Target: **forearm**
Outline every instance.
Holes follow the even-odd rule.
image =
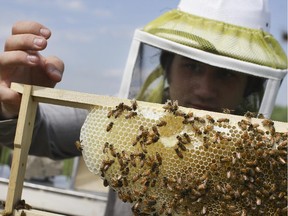
[[[80,155],[80,153],[75,146],[75,141],[79,139],[81,126],[83,124],[87,114],[87,110],[76,109],[68,107],[59,106],[43,104],[40,104],[38,108],[37,113],[33,134],[32,142],[29,154],[40,156],[46,156],[55,159],[61,159]],[[0,144],[11,147],[13,147],[13,143],[16,129],[17,120],[7,120],[0,123]]]

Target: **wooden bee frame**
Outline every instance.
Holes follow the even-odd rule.
[[[16,206],[21,199],[24,181],[27,159],[31,143],[37,107],[38,103],[47,103],[85,109],[90,109],[91,106],[102,104],[111,106],[117,104],[120,100],[115,100],[115,98],[106,96],[101,96],[90,94],[70,91],[64,90],[47,88],[35,86],[12,83],[11,88],[12,89],[22,94],[22,98],[14,142],[14,150],[8,188],[8,191],[4,211],[0,213],[0,215],[6,216],[11,215],[24,215],[20,212],[24,212],[27,216],[31,215],[35,216],[42,215],[59,215],[43,211],[22,209],[18,211],[14,210]]]
[[[132,101],[128,99],[119,98],[108,96],[101,96],[97,95],[64,90],[47,88],[35,86],[18,84],[13,83],[11,86],[12,89],[22,94],[22,98],[14,143],[14,151],[8,190],[4,213],[0,214],[1,216],[16,215],[23,215],[22,211],[28,216],[53,215],[59,215],[43,211],[29,210],[22,210],[18,211],[16,209],[17,204],[21,199],[22,193],[27,159],[32,137],[37,107],[38,103],[46,103],[85,109],[89,110],[92,107],[98,106],[113,107],[117,106],[120,103],[129,103]],[[287,123],[275,122],[275,127],[280,131],[287,131],[288,127]],[[137,101],[139,105],[159,108],[161,105],[161,110],[163,105]],[[223,116],[227,117],[228,114],[215,113],[212,117],[217,117],[224,121]],[[243,117],[230,115],[229,118],[234,121],[239,121]],[[197,114],[203,113],[207,114],[211,112],[197,110]],[[162,161],[161,157],[158,161]],[[258,120],[260,123],[262,120]],[[162,121],[161,124],[165,124]]]

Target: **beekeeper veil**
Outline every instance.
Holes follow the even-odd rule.
[[[251,111],[261,113],[268,117],[272,112],[281,82],[287,73],[287,56],[275,38],[269,33],[270,17],[267,0],[181,0],[177,8],[165,13],[142,28],[135,31],[122,82],[120,92],[121,97],[135,98],[152,102],[161,103],[170,98],[166,90],[170,86],[166,80],[165,68],[167,64],[163,64],[163,59],[169,63],[169,53],[173,53],[193,59],[213,66],[243,73],[250,75],[254,81],[245,94],[245,98],[237,109],[244,111]]]

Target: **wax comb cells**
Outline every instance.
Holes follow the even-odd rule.
[[[257,119],[249,113],[244,117],[238,117],[227,114],[220,114],[179,107],[176,101],[168,101],[165,105],[151,106],[131,100],[130,104],[121,103],[115,107],[96,107],[91,110],[81,130],[81,146],[83,156],[87,166],[90,171],[102,177],[104,185],[112,187],[124,202],[129,202],[133,204],[132,210],[135,215],[255,215],[259,214],[272,215],[284,215],[287,211],[287,126],[284,122],[284,129],[279,132],[272,121],[268,119]]]

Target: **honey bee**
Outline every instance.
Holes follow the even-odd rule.
[[[132,165],[132,166],[136,167],[136,162],[134,154],[130,154],[130,162]]]
[[[131,101],[131,104],[132,110],[136,111],[135,110],[137,109],[138,105],[136,100],[135,99]]]
[[[286,192],[282,192],[284,191],[280,192],[278,195],[278,199],[279,197],[280,199],[285,197],[286,196]]]
[[[183,135],[186,139],[188,143],[192,143],[191,142],[190,136],[186,133],[183,134]]]
[[[142,137],[143,140],[147,139],[149,133],[147,128],[146,130],[142,124],[139,128],[139,131],[137,136],[136,139],[138,142]]]
[[[256,166],[257,165],[257,161],[255,160],[251,161],[247,161],[246,164],[248,166]]]
[[[172,213],[173,211],[171,207],[168,207],[166,211],[166,215],[168,216],[172,216]]]
[[[286,161],[280,156],[278,156],[277,159],[280,163],[280,164],[284,165],[288,162]]]
[[[118,152],[116,154],[120,167],[120,168],[122,171],[125,166],[122,155]]]
[[[219,123],[229,123],[230,120],[227,118],[220,118],[216,121]]]
[[[183,144],[186,144],[187,142],[185,140],[184,141],[180,135],[177,135],[176,137],[179,142]]]
[[[226,173],[227,178],[230,179],[231,177],[231,170],[228,170]]]
[[[208,180],[209,174],[208,172],[205,172],[199,179],[201,182],[206,181]]]
[[[111,179],[111,183],[110,181],[111,186],[115,188],[119,188],[123,186],[123,182],[121,180],[117,179]]]
[[[104,187],[108,187],[109,185],[109,183],[107,179],[104,179],[103,182]]]
[[[115,150],[113,144],[110,144],[109,147],[110,152],[113,157],[116,157],[117,155]]]
[[[118,193],[120,199],[124,201],[122,202],[128,202],[132,203],[133,201],[132,196],[130,191],[126,192],[128,193],[124,193],[120,191]]]
[[[152,178],[151,185],[149,186],[154,187],[155,187],[155,186],[157,182],[158,181],[154,178],[153,180]]]
[[[104,160],[102,163],[102,167],[101,165],[100,170],[104,171],[105,172],[108,170],[115,161],[113,160]]]
[[[157,200],[158,198],[158,196],[156,195],[150,195],[152,194],[149,195],[148,193],[147,198],[149,198],[151,200]]]
[[[232,186],[228,183],[225,185],[225,188],[229,194],[233,189]]]
[[[166,111],[170,111],[172,108],[172,101],[171,100],[167,100],[163,107],[164,110]]]
[[[132,146],[135,146],[138,142],[137,138],[134,142],[133,140]]]
[[[234,205],[231,204],[226,206],[229,211],[234,212],[237,210],[237,207]]]
[[[128,185],[128,181],[126,177],[123,177],[123,186],[127,187]]]
[[[157,201],[154,199],[150,200],[146,200],[146,203],[149,207],[152,206],[156,205]]]
[[[239,123],[238,121],[238,125],[242,130],[246,130],[247,128],[247,123],[246,125],[242,119]]]
[[[243,209],[241,211],[241,216],[247,216],[247,210]]]
[[[185,208],[186,214],[188,216],[192,216],[192,213],[188,206],[183,207]]]
[[[124,103],[123,102],[119,103],[116,107],[116,110],[123,110],[124,108]]]
[[[277,149],[282,150],[283,150],[287,149],[287,140],[286,140],[282,142],[278,145]]]
[[[212,125],[206,125],[204,128],[203,132],[204,134],[208,134],[209,132],[213,130],[214,126]]]
[[[185,118],[192,118],[194,115],[194,113],[192,112],[188,112],[185,116]]]
[[[132,182],[134,183],[142,177],[142,174],[139,173],[135,175],[132,177]]]
[[[195,125],[192,125],[192,129],[194,130],[196,136],[197,135],[201,135],[202,133],[201,129],[199,129],[201,128]]]
[[[160,166],[162,163],[162,158],[158,152],[156,152],[156,158]]]
[[[263,135],[266,133],[262,130],[258,128],[256,130],[258,134]]]
[[[182,151],[186,151],[187,149],[183,143],[179,141],[178,143],[177,141],[177,144]]]
[[[123,113],[123,109],[117,109],[119,110],[115,110],[114,115],[115,118],[117,118]]]
[[[231,201],[232,200],[232,196],[227,194],[224,194],[223,197],[223,199],[227,201]]]
[[[263,126],[266,127],[271,127],[275,124],[274,123],[272,120],[268,119],[264,119],[262,122]]]
[[[156,126],[152,126],[152,129],[155,134],[159,137],[160,137],[160,135]]]
[[[201,214],[204,215],[207,213],[207,207],[205,205],[202,207]]]
[[[168,180],[165,176],[163,179],[163,181],[165,188],[166,188],[170,191],[173,191],[173,186],[172,188],[171,184],[169,184]]]
[[[112,128],[114,124],[115,123],[111,122],[107,125],[106,130],[108,133]]]
[[[174,149],[176,153],[179,158],[183,159],[183,155],[179,149],[178,147],[176,148],[174,148]]]
[[[205,124],[205,119],[201,117],[194,117],[194,120],[202,124]]]
[[[185,117],[186,114],[184,112],[180,110],[176,110],[174,113],[175,116]]]
[[[114,115],[115,110],[110,110],[107,115],[108,119],[109,118]]]
[[[203,145],[207,150],[209,148],[210,144],[208,137],[204,136],[206,137],[203,137]]]
[[[149,169],[145,170],[142,174],[142,176],[147,176],[151,175],[151,171],[152,170]]]
[[[221,156],[220,158],[220,162],[225,162],[223,163],[227,162],[230,162],[232,160],[230,159],[232,158],[228,157]]]
[[[129,161],[130,159],[130,158],[128,154],[125,150],[122,150],[122,156],[124,160]]]
[[[207,115],[206,116],[206,120],[207,118],[208,122],[213,124],[214,122],[215,124],[215,120],[211,117],[213,116]]]
[[[248,111],[244,114],[244,118],[245,117],[249,119],[254,118],[256,117],[256,113],[255,113]]]
[[[121,172],[122,175],[127,176],[128,175],[130,170],[129,167],[125,167],[127,168],[125,169]]]
[[[181,122],[184,124],[194,124],[194,122],[195,122],[193,117],[189,117],[191,118],[186,118]]]
[[[75,145],[78,150],[79,151],[83,151],[82,139],[80,142],[78,139],[75,143]]]
[[[159,127],[166,126],[167,124],[167,122],[163,120],[162,120],[156,125]]]
[[[109,143],[107,142],[105,142],[103,149],[103,153],[107,153],[107,151],[109,148]]]
[[[232,110],[227,108],[223,108],[222,111],[222,112],[226,114],[230,114],[236,110]]]
[[[125,117],[125,119],[130,119],[136,116],[137,116],[137,112],[129,112]]]
[[[152,139],[151,137],[151,142],[154,143],[156,142],[161,138],[157,135],[153,135]]]
[[[248,192],[250,191],[246,190],[242,192],[241,195],[243,197],[248,197],[246,196],[250,193]]]
[[[163,108],[164,110],[169,112],[174,113],[178,110],[178,102],[177,100],[173,101],[169,100],[164,104]]]
[[[161,206],[159,212],[160,215],[163,214],[167,207],[167,205],[165,201]]]
[[[206,182],[203,183],[199,185],[198,185],[197,189],[201,191],[201,190],[205,190],[207,187]]]
[[[133,193],[138,197],[143,197],[144,195],[143,190],[134,189]]]
[[[216,171],[218,168],[218,167],[217,163],[214,162],[210,164],[210,168],[212,171]]]
[[[257,206],[261,205],[262,202],[260,198],[258,197],[256,197],[256,205],[259,205]]]
[[[132,107],[129,106],[125,104],[123,104],[122,107],[123,110],[132,111]]]
[[[142,139],[140,142],[140,144],[141,148],[144,153],[147,153],[146,144]]]
[[[262,170],[257,166],[256,165],[255,170],[257,173],[262,173]]]

